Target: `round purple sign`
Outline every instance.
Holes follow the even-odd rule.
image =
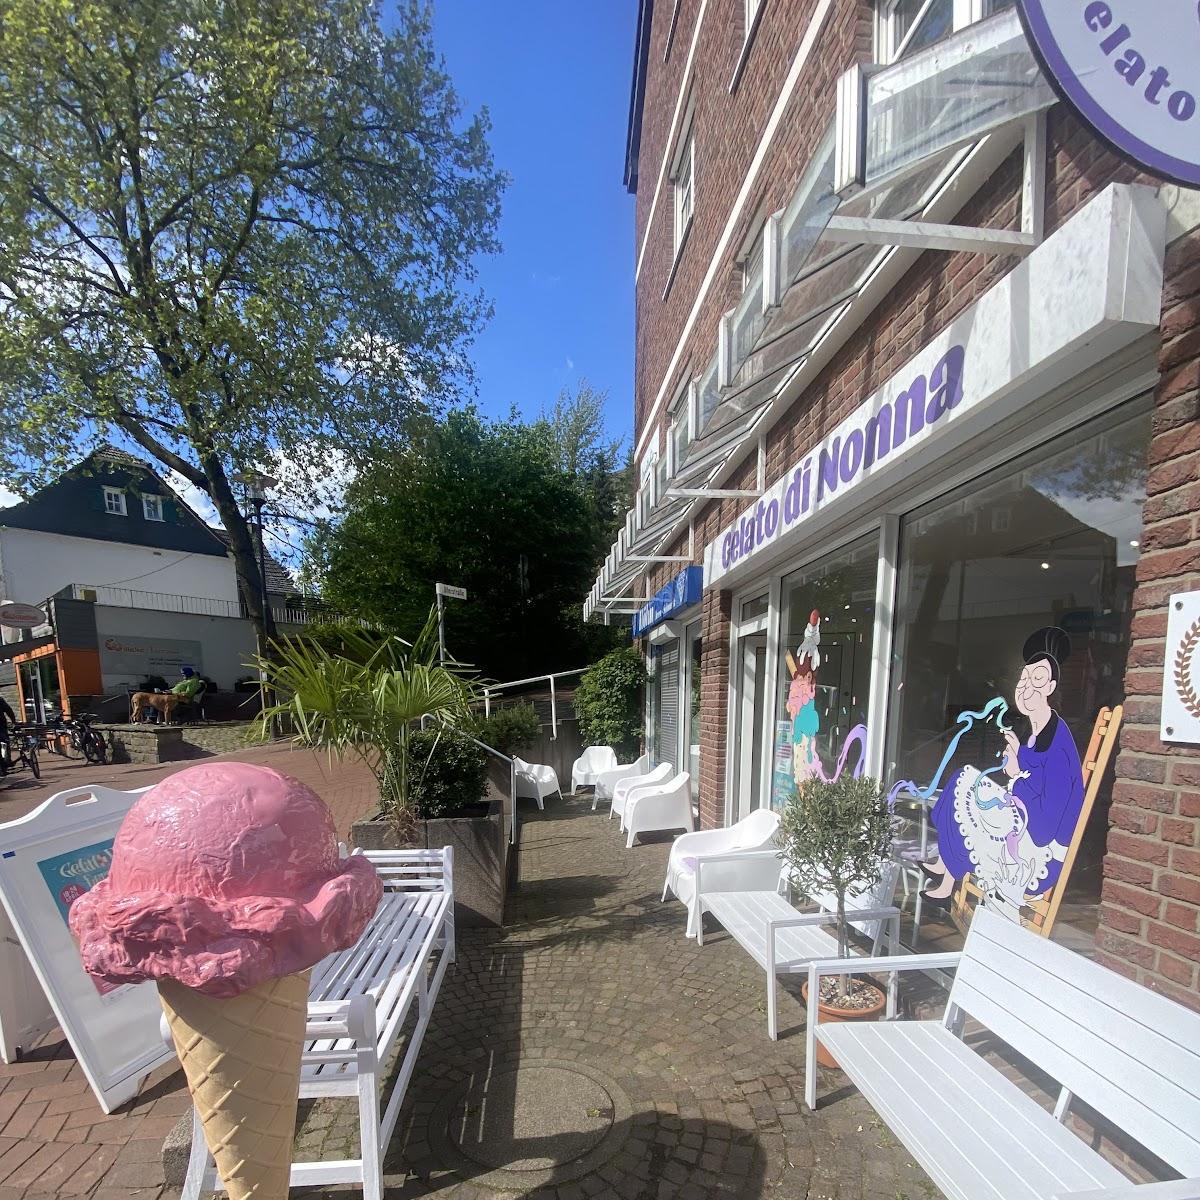
[[[1044,71],[1058,92],[1102,138],[1123,155],[1159,177],[1191,186],[1200,186],[1200,2],[1193,0],[1018,0],[1026,33]]]

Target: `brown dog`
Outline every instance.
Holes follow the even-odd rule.
[[[130,723],[139,723],[148,707],[158,711],[164,723],[171,723],[175,710],[184,700],[183,696],[171,693],[153,693],[141,691],[132,694],[131,703]]]

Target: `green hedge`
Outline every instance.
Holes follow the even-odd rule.
[[[489,717],[478,715],[472,724],[471,733],[481,741],[507,755],[520,755],[532,745],[540,731],[540,722],[533,705],[525,703],[494,709]]]
[[[636,648],[629,647],[607,654],[584,673],[573,698],[582,744],[612,746],[620,758],[631,759],[637,755],[641,745],[643,726],[643,695],[647,676],[643,659]]]
[[[410,794],[418,816],[423,819],[437,818],[462,807],[483,800],[486,789],[487,764],[485,752],[454,731],[413,731],[409,741],[411,770]]]

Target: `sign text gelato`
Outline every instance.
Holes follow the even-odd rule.
[[[1195,0],[1019,0],[1027,35],[1052,84],[1093,129],[1120,152],[1157,176],[1194,186],[1200,184],[1200,6]]]

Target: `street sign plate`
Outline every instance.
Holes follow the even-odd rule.
[[[436,583],[436,593],[443,596],[460,600],[467,600],[467,593],[464,588],[441,583]]]

